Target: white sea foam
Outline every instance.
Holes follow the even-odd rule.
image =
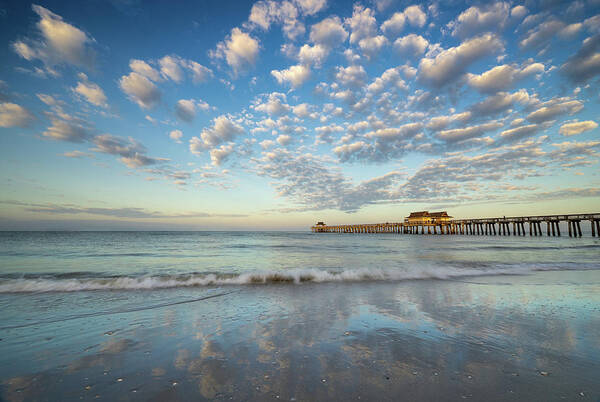
[[[413,269],[387,269],[375,268],[334,271],[330,270],[308,269],[251,272],[239,274],[197,274],[130,276],[109,277],[61,278],[44,277],[34,278],[16,278],[0,279],[0,293],[51,292],[65,292],[103,290],[136,290],[187,287],[272,284],[291,284],[333,282],[388,281],[431,279],[449,279],[472,276],[507,275],[521,275],[539,271],[563,270],[600,269],[599,265],[562,264],[558,265],[546,264],[542,265],[523,264],[480,268],[471,268],[447,266],[426,267],[420,266]]]

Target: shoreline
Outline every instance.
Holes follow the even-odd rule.
[[[94,309],[99,304],[115,311],[129,307],[131,311],[34,325],[30,328],[1,330],[0,396],[7,401],[38,399],[70,399],[139,400],[230,400],[314,400],[333,399],[390,400],[454,400],[463,398],[477,400],[549,400],[597,398],[600,394],[600,345],[594,335],[600,332],[600,271],[547,271],[524,276],[485,276],[476,281],[430,280],[390,282],[357,282],[233,287],[234,292],[201,301],[160,306],[166,300],[177,302],[217,294],[231,287],[161,289],[151,292],[94,292],[94,300],[85,294],[38,294],[37,303],[72,303],[71,315]],[[27,314],[29,305],[20,305],[21,314]],[[131,309],[146,305],[158,308]]]

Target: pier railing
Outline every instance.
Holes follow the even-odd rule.
[[[569,237],[582,237],[581,221],[590,221],[592,236],[600,236],[600,213],[590,214],[572,214],[506,217],[486,218],[434,220],[429,222],[419,221],[390,222],[370,224],[330,225],[319,224],[311,227],[312,231],[318,233],[381,233],[414,234],[481,235],[525,236],[528,230],[529,236],[542,236],[545,230],[547,236],[561,236],[560,222],[567,222]]]

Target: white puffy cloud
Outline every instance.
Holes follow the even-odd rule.
[[[429,43],[426,39],[419,35],[414,34],[410,34],[403,37],[397,39],[394,43],[394,47],[399,53],[413,57],[417,57],[423,54],[429,45]]]
[[[34,118],[32,114],[26,109],[20,105],[8,102],[3,102],[5,103],[0,103],[0,127],[8,128],[9,127],[24,127],[28,125]]]
[[[253,4],[248,20],[266,30],[268,30],[276,15],[274,15],[278,10],[279,3],[272,1],[262,1],[262,0]],[[286,2],[288,4],[292,3]]]
[[[169,133],[169,137],[173,140],[178,143],[181,143],[181,139],[183,136],[183,134],[181,130],[173,130]]]
[[[290,106],[286,102],[286,96],[282,93],[274,92],[269,94],[266,99],[262,101],[257,99],[251,107],[255,110],[261,112],[266,113],[272,116],[279,116],[289,112]]]
[[[353,10],[353,14],[351,18],[346,18],[344,22],[351,29],[350,39],[350,43],[356,43],[365,38],[369,38],[375,36],[377,32],[377,27],[376,20],[374,16],[374,11],[369,8],[366,8],[359,4],[355,4]]]
[[[327,0],[294,0],[295,4],[299,7],[300,11],[305,15],[313,15],[317,13],[326,7]]]
[[[441,87],[461,77],[469,66],[476,61],[484,57],[503,49],[503,45],[499,38],[492,34],[486,34],[467,40],[456,47],[452,47],[442,51],[434,57],[426,57],[422,59],[419,64],[419,79],[430,85],[437,87]]]
[[[367,73],[361,65],[353,65],[346,67],[336,67],[336,72],[335,77],[337,82],[342,85],[348,87],[357,88],[363,86],[365,81],[367,77]]]
[[[523,17],[529,12],[527,8],[521,5],[517,5],[512,8],[510,13],[512,18],[521,18]]]
[[[187,122],[191,122],[195,118],[196,112],[196,105],[194,99],[185,100],[187,99],[182,99],[177,102],[175,106],[175,112],[178,117],[182,120]]]
[[[328,55],[329,53],[329,49],[322,45],[318,44],[312,46],[305,44],[299,49],[297,57],[301,64],[308,65],[313,65],[316,67],[320,67]]]
[[[276,140],[281,146],[284,146],[288,144],[292,141],[292,137],[288,135],[284,134],[280,135],[279,135]]]
[[[389,88],[406,89],[408,88],[406,84],[402,79],[400,75],[400,68],[396,67],[387,69],[381,76],[376,78],[372,83],[367,86],[367,91],[371,93],[380,93],[384,90]]]
[[[272,70],[271,73],[280,85],[289,85],[293,88],[296,88],[300,86],[310,78],[310,68],[304,65],[301,64],[297,65],[291,66],[287,69],[281,70]]]
[[[132,59],[129,64],[132,71],[127,75],[121,77],[119,81],[119,86],[128,96],[133,101],[143,108],[147,109],[152,108],[158,104],[161,97],[161,93],[156,84],[169,79],[179,84],[184,80],[186,71],[191,74],[194,83],[204,82],[213,75],[212,70],[194,61],[182,58],[176,55],[167,55],[156,61],[147,62],[143,60],[136,59]],[[159,69],[157,69],[152,65],[158,65]]]
[[[96,84],[88,81],[87,76],[81,72],[78,76],[80,80],[75,88],[71,88],[74,92],[84,97],[88,102],[98,106],[104,107],[104,108],[108,107],[107,98],[102,89]]]
[[[468,84],[480,91],[484,93],[491,93],[508,89],[517,82],[531,75],[543,73],[545,68],[543,64],[539,63],[534,63],[521,67],[506,64],[497,66],[479,75],[473,74],[468,74]]]
[[[275,142],[272,140],[264,140],[259,143],[262,149],[265,150],[275,145]]]
[[[381,35],[377,35],[379,36],[374,36],[365,38],[360,40],[358,44],[360,49],[366,57],[370,59],[377,55],[380,51],[388,42],[386,38]]]
[[[208,68],[201,64],[194,61],[188,61],[186,64],[188,69],[192,72],[192,79],[194,83],[199,83],[207,81],[213,74],[212,69]]]
[[[69,63],[77,66],[92,67],[94,63],[95,53],[90,46],[95,41],[84,32],[78,28],[64,21],[62,17],[43,7],[35,4],[31,8],[40,18],[36,26],[41,37],[40,39],[28,39],[16,41],[12,45],[13,49],[23,58],[30,61],[37,59],[41,60],[47,67],[51,67],[56,64]]]
[[[226,115],[222,115],[213,119],[212,126],[203,129],[201,133],[200,138],[196,137],[192,137],[190,141],[190,151],[195,154],[199,154],[207,149],[214,148],[221,144],[232,140],[236,137],[244,132],[243,127],[229,119]]]
[[[161,80],[159,71],[155,69],[145,61],[136,59],[131,59],[129,65],[130,69],[134,72],[147,78],[153,81],[157,81]]]
[[[136,72],[132,72],[127,75],[121,77],[119,81],[119,85],[122,91],[127,94],[130,99],[144,109],[149,109],[155,107],[159,102],[162,95],[154,83],[150,81],[147,77]]]
[[[369,127],[369,122],[367,121],[361,121],[354,123],[347,126],[347,132],[351,134],[355,134],[366,131]]]
[[[381,30],[387,35],[393,35],[399,33],[404,27],[406,20],[405,14],[400,12],[396,12],[387,20],[381,25]]]
[[[132,71],[137,73],[145,77],[154,82],[158,82],[164,79],[169,79],[177,83],[181,83],[184,78],[184,71],[190,71],[194,83],[199,83],[207,81],[213,74],[212,70],[194,61],[182,58],[176,55],[166,55],[157,61],[159,70],[156,69],[146,61],[135,59],[131,60],[129,65]]]
[[[317,139],[314,144],[328,143],[332,143],[334,140],[334,138],[331,134],[338,133],[345,131],[343,127],[335,124],[329,124],[331,125],[317,127],[315,130],[317,133]]]
[[[574,122],[563,124],[560,128],[558,132],[564,136],[571,136],[580,134],[586,131],[592,130],[598,127],[598,125],[596,122],[589,120],[586,121]]]
[[[231,33],[222,41],[218,43],[216,49],[209,52],[210,57],[214,59],[224,59],[233,71],[234,77],[249,70],[255,64],[259,51],[259,41],[237,27],[232,29]]]
[[[210,154],[211,162],[214,166],[219,166],[234,152],[234,148],[232,144],[226,144],[216,148],[210,150]]]
[[[259,26],[267,31],[272,23],[278,23],[283,25],[283,31],[288,39],[294,40],[305,32],[305,26],[297,19],[299,12],[295,5],[289,1],[260,0],[253,5],[249,18],[250,22]]]
[[[404,10],[404,14],[409,24],[413,26],[422,28],[426,24],[427,17],[425,13],[422,9],[420,5],[413,5],[408,7]]]
[[[332,48],[341,45],[347,39],[348,35],[347,31],[344,28],[342,22],[339,17],[335,16],[327,18],[316,24],[312,25],[310,33],[310,40],[314,43],[323,45],[327,47]]]
[[[456,19],[447,25],[452,31],[452,35],[464,38],[485,32],[497,32],[503,28],[509,16],[510,6],[508,2],[498,2],[482,6],[474,6],[470,7],[459,15]]]
[[[382,23],[381,29],[385,35],[392,36],[397,34],[402,31],[407,22],[412,26],[421,28],[426,24],[427,17],[420,5],[413,5],[408,7],[402,12],[396,12],[387,20]]]
[[[183,71],[180,65],[182,63],[181,59],[175,56],[170,56],[168,55],[163,57],[159,61],[160,71],[163,76],[172,80],[177,83],[179,83],[183,80],[184,76]]]
[[[310,109],[310,105],[306,103],[302,103],[292,107],[292,112],[297,116],[303,118],[308,117],[311,113]]]
[[[417,73],[417,69],[407,64],[405,64],[399,67],[406,78],[412,79],[412,78],[416,77]]]

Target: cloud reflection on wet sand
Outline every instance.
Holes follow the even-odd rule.
[[[419,281],[382,283],[249,286],[220,299],[123,314],[118,319],[119,330],[110,335],[97,329],[106,323],[88,318],[78,320],[77,327],[85,336],[72,338],[76,347],[62,353],[63,364],[53,357],[59,350],[38,345],[49,335],[44,325],[28,328],[28,341],[36,352],[24,353],[22,361],[14,363],[13,376],[10,368],[0,369],[1,397],[9,401],[59,399],[155,400],[219,399],[250,400],[349,400],[455,400],[463,398],[478,400],[549,400],[600,396],[600,345],[596,334],[600,333],[600,271],[541,273],[525,277],[493,277],[473,281]],[[3,332],[2,348],[14,346],[23,328]],[[164,291],[166,296],[193,297],[194,289]],[[72,325],[51,327],[59,338],[62,331],[73,331]]]

